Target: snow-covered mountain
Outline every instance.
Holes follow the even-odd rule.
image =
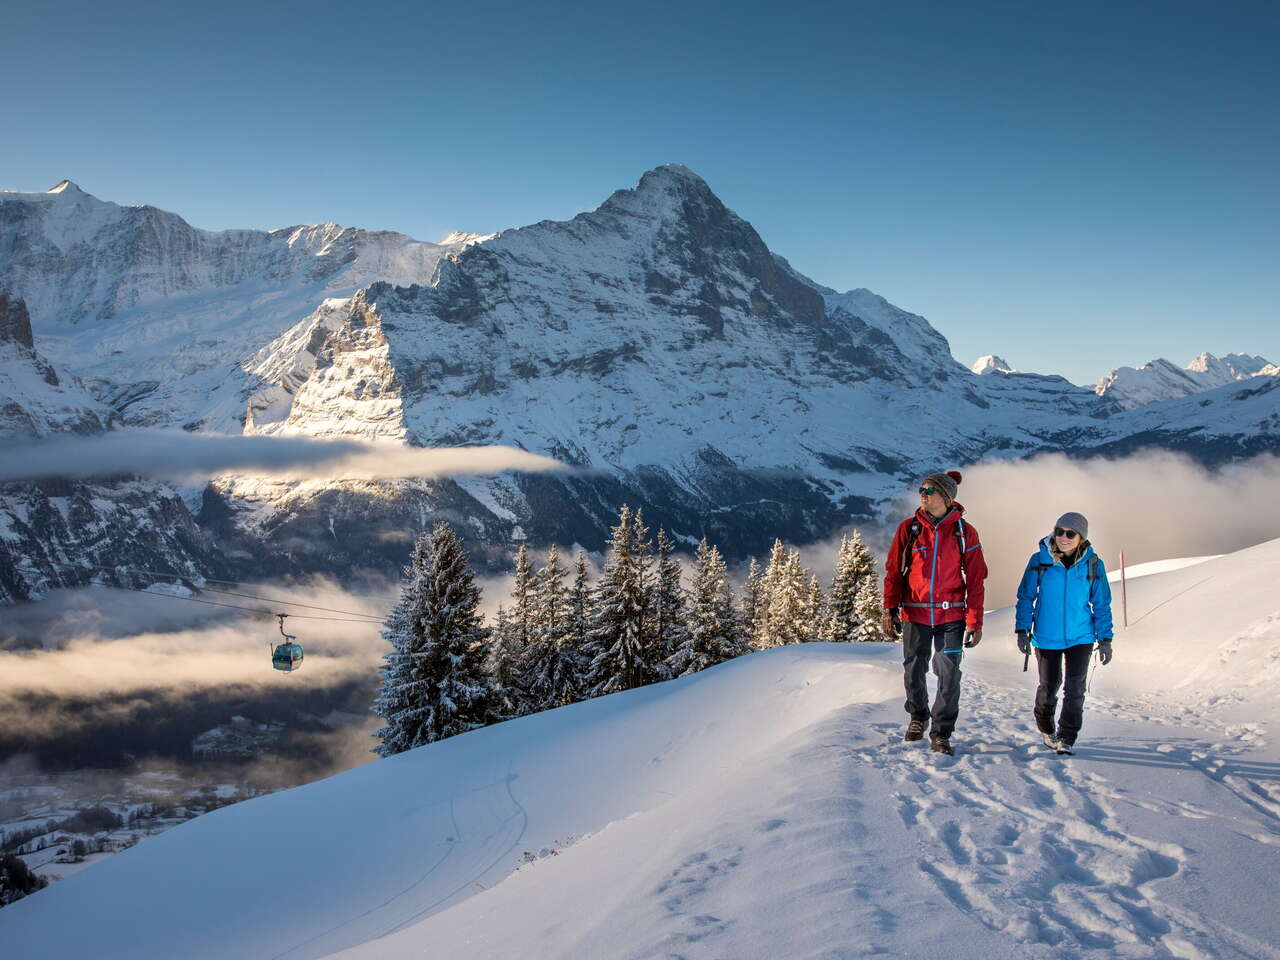
[[[1050,449],[1086,452],[1160,432],[1158,409],[1133,420],[1111,399],[1056,377],[1007,371],[979,377],[953,359],[946,339],[925,321],[863,288],[839,293],[800,275],[687,168],[667,164],[568,222],[545,221],[487,238],[454,233],[442,245],[326,225],[271,231],[202,232],[161,211],[102,203],[69,186],[49,195],[0,194],[0,279],[33,290],[35,342],[67,362],[130,423],[234,432],[370,438],[423,446],[511,445],[583,467],[579,473],[419,481],[284,481],[238,476],[220,478],[205,491],[199,522],[251,573],[378,566],[398,570],[410,537],[441,515],[465,529],[480,563],[502,563],[511,542],[602,544],[621,504],[627,501],[689,545],[705,534],[732,558],[763,551],[777,535],[796,543],[827,537],[853,519],[871,517],[923,469]],[[1192,410],[1177,410],[1163,439],[1222,458],[1280,445],[1280,429],[1257,426],[1267,419],[1226,403],[1216,409],[1211,444]],[[49,265],[62,256],[68,283]]]
[[[326,296],[345,295],[376,280],[402,284],[428,282],[440,257],[486,239],[474,234],[453,234],[442,244],[425,243],[390,231],[369,231],[327,223],[270,230],[205,231],[192,227],[178,215],[149,206],[123,206],[100,200],[66,180],[46,193],[0,192],[0,289],[9,289],[26,301],[43,351],[55,362],[70,366],[134,424],[238,429],[248,377],[238,366],[248,355],[312,310]]]
[[[124,586],[142,585],[133,575],[112,569],[120,565],[171,570],[197,578],[226,568],[216,549],[198,528],[183,501],[171,487],[144,480],[95,483],[56,480],[36,483],[0,483],[0,604],[28,598],[54,587],[98,582]],[[46,361],[35,349],[26,303],[0,291],[0,457],[7,442],[67,434],[100,434],[120,424],[116,411],[92,397],[75,378]]]
[[[997,372],[1004,373],[1012,373],[1016,372],[1007,362],[997,355],[986,355],[977,359],[970,367],[971,372],[978,375],[984,375]]]
[[[1262,357],[1231,353],[1219,359],[1206,351],[1181,368],[1164,359],[1157,359],[1137,367],[1120,367],[1101,378],[1095,388],[1098,395],[1110,398],[1124,409],[1133,409],[1153,402],[1192,395],[1256,376],[1273,376],[1280,373],[1280,369]]]
[[[500,535],[567,540],[598,548],[620,502],[644,503],[650,520],[693,540],[706,533],[733,555],[764,548],[777,535],[803,541],[826,536],[853,515],[867,516],[928,460],[972,460],[975,450],[1035,451],[1061,422],[1105,416],[1109,407],[1060,378],[1027,377],[987,386],[952,359],[946,340],[924,320],[863,289],[840,294],[800,276],[688,169],[673,165],[647,172],[635,189],[618,191],[594,212],[514,230],[442,260],[430,286],[372,285],[345,301],[331,300],[255,356],[250,367],[265,383],[248,401],[247,428],[260,432],[389,438],[424,446],[506,444],[538,451],[600,472],[587,478],[504,477],[456,484],[449,504]],[[334,512],[343,530],[333,538],[358,546],[391,531],[352,504],[347,485],[284,485],[234,477],[215,486],[233,514],[260,537],[298,542],[306,529],[325,531]],[[398,503],[393,521],[440,508],[441,485],[385,485],[379,509]],[[316,550],[332,551],[327,533]]]
[[[989,613],[986,642],[967,653],[955,758],[902,742],[901,663],[893,644],[797,644],[746,656],[692,676],[510,721],[381,760],[326,780],[224,808],[141,843],[0,911],[0,943],[22,958],[396,958],[410,956],[486,958],[787,957],[954,957],[958,960],[1201,957],[1271,960],[1280,941],[1280,917],[1270,896],[1280,829],[1277,732],[1280,540],[1193,565],[1156,564],[1128,583],[1129,627],[1116,633],[1114,663],[1094,671],[1075,757],[1061,758],[1041,747],[1031,714],[1033,687],[1012,644],[1012,611]]]

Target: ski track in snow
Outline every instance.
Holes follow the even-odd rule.
[[[903,823],[918,836],[918,867],[959,911],[974,917],[990,929],[1024,943],[1046,944],[1064,958],[1094,951],[1117,957],[1278,958],[1279,950],[1162,900],[1157,884],[1189,869],[1191,850],[1117,829],[1117,804],[1129,803],[1162,815],[1203,819],[1220,815],[1191,803],[1130,796],[1103,776],[1086,770],[1087,756],[1059,757],[1042,746],[1034,730],[1027,695],[1017,696],[966,676],[954,758],[928,754],[928,745],[901,742],[902,723],[875,723],[886,743],[853,756],[905,785],[893,794]],[[1277,777],[1266,765],[1232,764],[1221,743],[1159,744],[1135,748],[1129,739],[1123,749],[1089,741],[1081,748],[1101,759],[1119,759],[1122,751],[1144,761],[1153,756],[1198,771],[1224,787],[1260,816],[1250,839],[1280,845],[1280,804],[1275,786],[1252,778]],[[1103,710],[1129,720],[1133,714],[1087,701],[1086,712]]]

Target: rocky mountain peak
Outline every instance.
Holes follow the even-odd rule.
[[[985,375],[997,372],[1004,373],[1011,373],[1016,372],[1007,362],[997,355],[986,355],[977,359],[970,368],[973,373],[979,375]]]
[[[52,194],[81,195],[85,195],[83,190],[76,184],[68,179],[64,179],[56,185],[48,190],[47,193]]]
[[[30,319],[25,302],[6,291],[0,291],[0,343],[15,342],[29,349],[34,349],[33,337]]]

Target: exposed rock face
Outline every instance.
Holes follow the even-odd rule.
[[[182,500],[171,487],[148,481],[97,483],[50,481],[35,483],[0,483],[0,603],[31,598],[55,587],[96,583],[139,586],[151,581],[112,568],[122,565],[195,577],[228,569],[206,535],[199,530]],[[0,458],[6,442],[73,433],[101,433],[120,423],[115,412],[89,395],[74,377],[59,374],[35,351],[24,301],[0,295]]]
[[[0,290],[0,344],[13,343],[33,351],[34,345],[29,315],[24,301],[11,295],[8,291]]]

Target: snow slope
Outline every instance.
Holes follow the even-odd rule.
[[[154,838],[0,912],[0,951],[26,957],[533,958],[949,956],[959,958],[1280,957],[1280,921],[1271,892],[1280,841],[1280,751],[1274,743],[1280,670],[1280,541],[1141,578],[1129,585],[1130,628],[1116,636],[1117,662],[1095,671],[1078,755],[1059,759],[1031,740],[1031,680],[1012,645],[1010,610],[990,614],[984,643],[965,657],[965,689],[954,759],[903,742],[897,645],[799,645],[752,655],[685,679],[608,697],[467,734],[300,788],[227,808]]]

